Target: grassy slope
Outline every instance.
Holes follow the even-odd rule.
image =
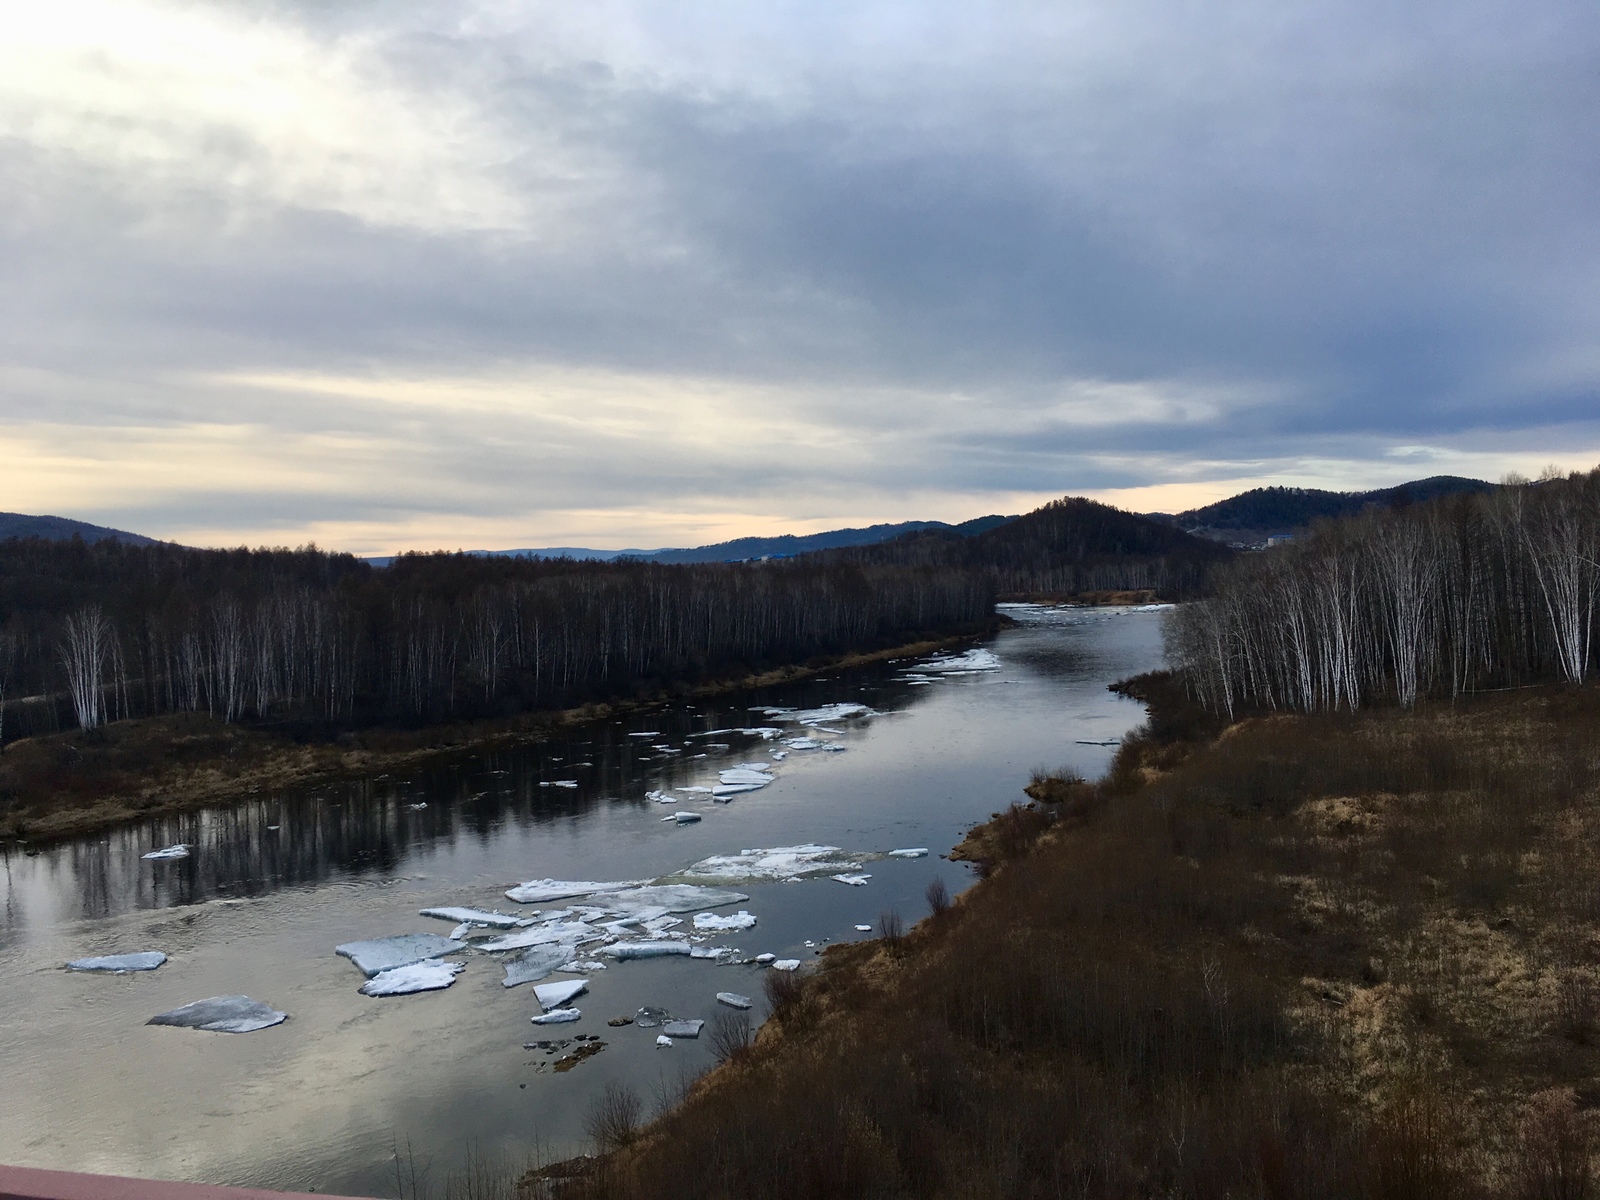
[[[1459,710],[1247,720],[1209,741],[1170,691],[1147,679],[1159,734],[1126,747],[1104,785],[1044,784],[1058,819],[1018,810],[1000,817],[968,846],[992,865],[985,882],[901,939],[830,948],[812,979],[775,996],[778,1008],[753,1045],[702,1081],[679,1107],[636,1135],[598,1123],[621,1148],[561,1194],[614,1198],[1210,1196],[1585,1196],[1600,1087],[1600,873],[1600,695],[1536,690],[1485,698]]]

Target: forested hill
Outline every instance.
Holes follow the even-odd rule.
[[[976,628],[992,615],[993,589],[988,577],[949,566],[907,567],[791,560],[770,563],[683,565],[524,560],[455,554],[405,555],[382,571],[351,556],[314,550],[203,551],[171,545],[32,538],[0,540],[0,734],[12,737],[116,719],[199,709],[227,720],[289,717],[342,726],[500,716],[596,699],[657,693],[672,686]]]
[[[71,519],[54,516],[13,513],[0,513],[0,540],[12,538],[39,538],[51,540],[69,540],[76,536],[88,544],[110,539],[132,545],[154,545],[156,540],[140,535]]]
[[[966,539],[947,531],[919,532],[876,545],[828,552],[813,558],[874,564],[955,567],[981,571],[993,579],[999,595],[1069,595],[1105,591],[1152,590],[1164,598],[1176,599],[1199,594],[1210,567],[1231,557],[1231,551],[1216,542],[1194,537],[1171,525],[1082,498],[1068,497]]]
[[[1270,534],[1301,532],[1318,520],[1351,517],[1369,508],[1392,509],[1453,494],[1491,492],[1497,486],[1480,480],[1451,476],[1435,476],[1385,489],[1351,492],[1285,487],[1257,488],[1204,507],[1173,515],[1150,514],[1153,519],[1207,536],[1245,542],[1261,541]]]

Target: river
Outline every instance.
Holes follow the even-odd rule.
[[[868,861],[861,887],[828,879],[737,885],[759,924],[716,943],[803,960],[894,909],[909,923],[925,915],[924,889],[938,876],[954,894],[972,883],[970,868],[941,858],[971,825],[1019,798],[1033,768],[1069,766],[1092,778],[1106,769],[1116,740],[1143,718],[1141,706],[1107,692],[1107,683],[1160,665],[1159,612],[1008,607],[1018,622],[984,644],[999,662],[974,673],[927,671],[925,660],[879,664],[717,701],[667,707],[513,752],[478,755],[427,772],[266,795],[235,805],[137,824],[35,853],[0,850],[0,1163],[383,1197],[396,1194],[395,1152],[438,1184],[471,1154],[522,1161],[535,1149],[559,1157],[585,1149],[584,1116],[608,1082],[629,1083],[651,1104],[713,1063],[707,1038],[657,1048],[657,1030],[606,1024],[647,1004],[686,1018],[713,1018],[718,990],[750,995],[761,1018],[763,968],[678,957],[612,963],[590,974],[579,1023],[539,1029],[532,987],[503,988],[501,964],[483,952],[456,955],[467,967],[448,990],[380,999],[358,994],[363,977],[334,945],[398,933],[449,934],[450,925],[417,915],[424,906],[473,906],[523,914],[504,889],[526,879],[625,880],[662,877],[712,855],[811,842],[864,852],[930,847],[929,857]],[[236,1036],[145,1024],[150,1016],[204,997],[242,992],[291,1015],[273,1028]],[[670,792],[677,804],[652,802],[647,791],[717,784],[719,769],[773,759],[775,783],[718,804],[703,792]],[[155,972],[103,976],[62,970],[71,958],[160,949],[170,960]],[[812,737],[845,753],[785,746],[807,732],[779,711],[861,703],[875,714],[831,721]],[[606,1048],[563,1074],[550,1069],[557,1057],[525,1043],[597,1034]],[[179,842],[193,848],[184,859],[149,862],[142,853]],[[782,728],[781,738],[709,730]],[[703,818],[681,826],[669,818],[680,810]]]

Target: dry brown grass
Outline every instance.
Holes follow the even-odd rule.
[[[908,930],[896,948],[869,942],[829,949],[813,977],[775,985],[775,1013],[752,1047],[699,1083],[688,1099],[573,1187],[582,1198],[785,1197],[1589,1197],[1600,1089],[1600,695],[1549,691],[1490,697],[1458,710],[1245,721],[1211,743],[1134,738],[1094,796],[1065,784],[1059,802],[1004,813],[971,840],[989,876],[939,917]]]

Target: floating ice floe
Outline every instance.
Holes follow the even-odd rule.
[[[1001,661],[992,651],[980,647],[971,649],[960,655],[945,655],[924,662],[919,665],[920,671],[948,675],[981,672],[1001,669]]]
[[[786,722],[807,726],[822,725],[855,717],[869,717],[879,715],[866,704],[854,702],[840,702],[812,709],[797,710],[793,709],[767,709],[762,711]]]
[[[419,915],[474,926],[503,929],[507,929],[529,924],[528,918],[485,910],[463,907],[436,907],[421,910]]]
[[[549,1012],[568,1007],[568,1002],[587,990],[587,980],[577,979],[537,985],[534,990],[536,998],[544,1011]]]
[[[585,973],[597,971],[603,971],[607,969],[606,964],[593,960],[574,960],[562,965],[559,969],[564,973]]]
[[[730,992],[717,992],[715,998],[718,1002],[737,1009],[746,1010],[752,1008],[752,1001],[749,997]]]
[[[223,995],[200,1000],[152,1017],[146,1024],[184,1027],[223,1033],[246,1033],[274,1026],[287,1019],[288,1014],[243,995]]]
[[[659,790],[646,791],[646,798],[654,803],[663,804],[672,804],[677,803],[677,799],[668,795],[664,792]]]
[[[579,781],[575,780],[556,780],[551,782],[550,786],[568,789],[576,789],[579,785]]]
[[[186,844],[176,844],[145,853],[140,857],[146,860],[172,860],[185,858],[190,855],[190,846]]]
[[[464,942],[428,934],[406,934],[349,943],[335,947],[335,953],[348,959],[370,978],[381,972],[462,951],[468,948]]]
[[[673,1019],[667,1010],[652,1006],[644,1006],[638,1009],[633,1020],[635,1025],[641,1028],[652,1028],[659,1027],[665,1022]]]
[[[814,750],[824,748],[828,743],[809,737],[793,737],[784,739],[783,744],[795,750]]]
[[[694,946],[691,951],[691,957],[695,959],[710,960],[725,964],[741,961],[741,952],[735,947],[716,947]]]
[[[86,972],[123,973],[155,970],[168,961],[167,956],[159,950],[116,955],[89,957],[71,961],[65,964],[67,969]]]
[[[847,853],[836,846],[812,844],[762,849],[746,849],[737,854],[713,856],[702,860],[677,873],[677,877],[710,883],[776,882],[813,876],[830,875],[857,869],[864,863],[883,856],[875,854]]]
[[[701,932],[714,932],[752,929],[757,923],[757,917],[741,909],[738,913],[722,916],[708,912],[696,914],[693,920],[695,930]]]
[[[669,819],[679,825],[691,824],[700,822],[702,818],[699,814],[688,812],[679,812],[672,815]]]
[[[864,886],[872,876],[866,873],[841,873],[832,875],[831,878],[846,885],[855,886]]]
[[[687,913],[719,908],[748,901],[750,897],[746,894],[730,890],[685,883],[669,883],[636,887],[599,897],[610,911],[629,912],[642,917],[645,910],[656,908],[668,913]]]
[[[479,943],[476,948],[493,953],[522,949],[538,945],[562,943],[574,946],[603,937],[604,933],[583,921],[562,921],[558,920],[517,930]]]
[[[581,1010],[577,1008],[562,1008],[531,1017],[531,1022],[538,1025],[546,1025],[576,1022],[582,1018]]]
[[[783,971],[794,971],[798,969],[800,965],[800,959],[779,959],[773,961],[770,965],[772,970]]]
[[[833,743],[827,743],[819,746],[818,749],[825,752],[836,753],[846,752],[849,748],[841,744]]]
[[[619,961],[671,956],[691,956],[692,948],[689,942],[674,940],[640,940],[614,943],[603,948],[602,953]]]
[[[773,762],[783,762],[787,757],[789,752],[785,750],[774,750],[770,752]]]
[[[682,1038],[691,1039],[698,1039],[705,1021],[698,1019],[668,1021],[662,1027],[662,1036],[672,1039]]]
[[[929,854],[928,848],[902,848],[889,851],[889,858],[913,859],[925,857]]]
[[[649,880],[616,881],[608,882],[555,880],[546,878],[523,882],[506,891],[507,898],[519,903],[538,903],[554,900],[589,896],[603,893],[620,891],[646,884]]]
[[[504,962],[505,976],[502,982],[502,987],[509,988],[540,981],[559,970],[564,970],[577,952],[576,944],[553,943],[532,947]]]
[[[869,924],[856,924],[854,927],[857,932],[871,932],[873,927]]]
[[[774,777],[770,772],[770,768],[757,769],[746,766],[742,766],[719,771],[719,778],[724,785],[752,785],[756,787],[762,787],[774,782]]]
[[[765,784],[749,783],[717,785],[712,790],[713,797],[719,800],[726,800],[740,794],[756,791],[765,786]]]
[[[662,1034],[657,1036],[655,1045],[662,1048],[670,1047],[674,1044],[671,1037]]]
[[[427,802],[419,802],[417,803],[412,803],[407,805],[408,808],[414,811],[418,811],[425,810],[428,806]],[[483,793],[478,794],[482,795]]]
[[[375,997],[401,995],[449,988],[466,966],[461,962],[429,960],[380,972],[367,981],[358,991],[362,994]]]
[[[768,966],[776,960],[776,955],[772,953],[766,952],[755,956],[753,960],[757,965]]]
[[[713,790],[711,787],[695,785],[693,786],[682,786],[672,789],[677,791],[694,794],[711,794]]]

